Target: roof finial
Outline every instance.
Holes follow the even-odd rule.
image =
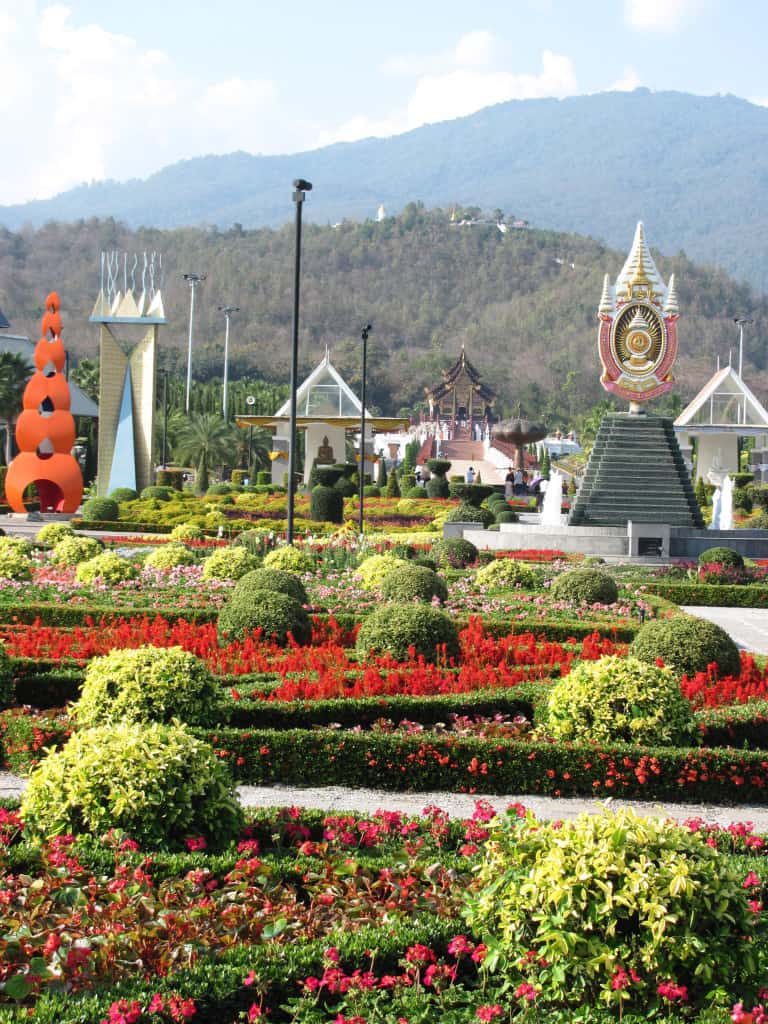
[[[675,276],[673,272],[669,279],[667,294],[663,309],[665,314],[670,315],[675,315],[679,313],[679,307],[675,284]]]
[[[610,279],[610,275],[606,273],[604,276],[603,290],[599,306],[599,312],[609,314],[613,312],[614,304],[611,292]]]

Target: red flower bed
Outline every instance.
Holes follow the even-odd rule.
[[[683,675],[681,686],[683,693],[694,707],[708,707],[713,708],[736,704],[743,704],[751,700],[768,698],[768,664],[762,669],[758,667],[751,655],[741,651],[741,674],[737,677],[726,677],[721,679],[717,678],[717,668],[715,664],[709,666],[707,672],[699,672],[691,679]]]
[[[363,664],[351,659],[347,646],[354,638],[333,619],[316,621],[312,646],[292,645],[285,647],[262,640],[259,634],[220,647],[214,623],[194,624],[181,619],[172,625],[161,616],[144,618],[105,620],[69,630],[35,625],[6,628],[0,634],[10,656],[40,659],[72,659],[82,662],[115,649],[135,648],[146,644],[159,647],[179,646],[203,659],[217,674],[279,673],[284,682],[265,699],[287,700],[403,694],[420,695],[469,692],[481,689],[512,687],[523,681],[549,677],[557,665],[561,673],[568,672],[575,654],[562,645],[527,633],[498,638],[486,633],[481,619],[473,617],[460,635],[461,651],[458,664],[427,664],[421,656],[400,664],[390,656],[370,657]],[[624,647],[595,633],[583,639],[579,657],[586,660],[624,651]],[[259,690],[253,696],[264,697]]]
[[[565,552],[555,549],[522,549],[511,551],[496,551],[496,558],[500,559],[505,558],[510,558],[535,562],[550,562],[561,559],[566,558]]]

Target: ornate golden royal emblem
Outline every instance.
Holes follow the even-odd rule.
[[[599,310],[600,326],[598,343],[603,370],[601,381],[605,389],[632,402],[644,401],[670,390],[674,382],[670,372],[677,352],[676,322],[679,316],[673,274],[667,287],[659,274],[644,239],[642,223],[638,223],[631,252],[613,287],[606,274]]]

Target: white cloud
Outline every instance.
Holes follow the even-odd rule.
[[[642,83],[638,73],[634,66],[630,65],[626,65],[623,70],[622,77],[617,80],[607,87],[607,91],[632,91],[639,87]]]
[[[703,6],[703,0],[625,0],[624,8],[626,24],[636,31],[676,32],[691,18],[700,12]]]
[[[349,141],[372,136],[383,137],[413,129],[424,124],[453,119],[473,113],[484,107],[510,100],[549,97],[564,97],[578,92],[578,85],[572,61],[569,57],[544,51],[541,58],[541,71],[537,74],[516,73],[455,66],[461,62],[469,65],[488,62],[494,48],[494,39],[487,33],[472,33],[462,38],[454,51],[454,68],[441,73],[425,74],[418,78],[404,110],[378,121],[359,114],[333,130],[323,132],[315,142],[319,146],[341,141]]]
[[[129,34],[111,32],[96,23],[79,23],[71,9],[58,2],[39,11],[35,3],[19,0],[13,18],[0,12],[0,108],[3,112],[4,130],[15,142],[12,158],[5,163],[0,204],[49,196],[83,182],[105,178],[144,177],[168,163],[207,152],[247,148],[266,143],[263,133],[278,94],[274,83],[235,77],[219,82],[202,82],[194,73],[178,68],[164,50],[144,47]]]
[[[491,63],[494,53],[495,41],[491,33],[484,31],[473,31],[462,36],[455,49],[455,60],[459,65],[486,66]]]

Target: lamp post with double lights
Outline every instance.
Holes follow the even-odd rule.
[[[738,325],[739,329],[739,377],[742,378],[743,360],[743,349],[744,327],[754,323],[753,319],[745,317],[734,318],[734,323]]]
[[[185,412],[189,415],[190,409],[191,379],[192,363],[193,332],[193,328],[195,297],[196,288],[206,280],[206,275],[202,275],[194,273],[186,273],[182,275],[190,287],[190,309],[188,343],[188,352],[186,386]]]
[[[287,521],[287,543],[292,545],[294,537],[294,505],[296,454],[297,386],[300,277],[302,208],[306,197],[305,193],[312,190],[313,184],[303,179],[296,179],[293,183],[292,199],[296,206],[295,233],[295,251],[291,362],[290,377],[290,405]]]
[[[229,371],[229,342],[230,320],[231,315],[239,311],[239,307],[227,305],[223,306],[219,306],[218,310],[224,314],[226,323],[225,328],[224,358],[223,381],[223,399],[222,403],[223,411],[223,416],[225,423],[228,421],[228,393]]]
[[[367,341],[372,328],[371,324],[368,324],[361,329],[362,351],[362,375],[361,398],[361,422],[360,445],[359,488],[359,508],[358,531],[362,538],[364,527],[364,497],[365,475],[365,436],[366,414],[366,384],[367,362]]]

